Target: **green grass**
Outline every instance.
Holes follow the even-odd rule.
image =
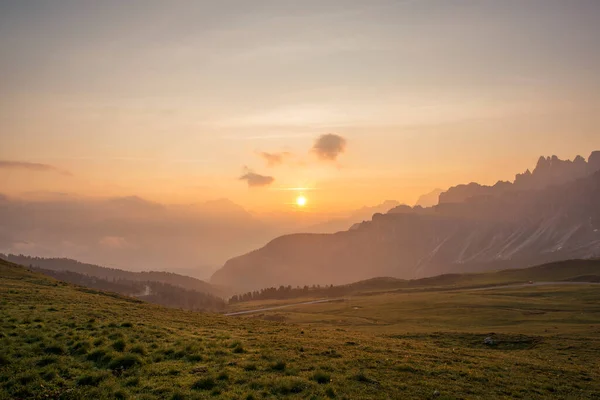
[[[515,399],[599,399],[600,360],[600,287],[543,287],[484,292],[389,293],[355,297],[349,302],[314,305],[277,311],[287,322],[265,321],[256,315],[240,318],[168,309],[117,295],[85,290],[47,278],[3,262],[0,266],[0,399],[58,399],[201,399],[326,398],[349,399],[391,398],[412,399]],[[482,340],[493,333],[497,344],[487,347]]]

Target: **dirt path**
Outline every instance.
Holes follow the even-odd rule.
[[[291,307],[301,305],[319,304],[328,302],[344,300],[343,298],[337,298],[333,299],[326,299],[310,301],[283,305],[279,306],[269,307],[258,309],[248,310],[229,313],[223,314],[226,316],[232,316],[248,314],[262,312]]]

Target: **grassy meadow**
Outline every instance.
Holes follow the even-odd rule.
[[[344,301],[296,307],[239,317],[169,309],[121,296],[62,283],[8,263],[0,262],[0,399],[255,399],[288,397],[302,399],[496,399],[589,399],[600,398],[600,286],[556,286],[480,291],[453,291],[381,293],[351,297]],[[488,335],[494,339],[494,345],[483,344]]]

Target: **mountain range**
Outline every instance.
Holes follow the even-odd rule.
[[[399,205],[386,213],[375,213],[371,220],[355,225],[350,230],[331,234],[295,234],[278,237],[259,249],[230,260],[210,278],[212,283],[248,290],[280,285],[343,284],[379,276],[387,276],[405,279],[421,278],[451,272],[483,271],[504,268],[524,267],[545,262],[576,258],[600,257],[600,152],[596,151],[586,160],[579,156],[572,161],[559,160],[556,156],[540,158],[534,170],[517,175],[513,182],[500,182],[493,186],[473,184],[456,186],[439,195],[439,205],[428,207]]]
[[[400,203],[394,200],[387,200],[376,206],[365,206],[352,212],[348,217],[332,219],[306,228],[305,231],[312,233],[333,233],[350,229],[353,225],[370,219],[373,214],[378,213],[385,213],[394,208],[400,205]]]

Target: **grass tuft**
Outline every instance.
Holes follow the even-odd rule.
[[[216,384],[215,380],[211,377],[206,377],[198,380],[192,385],[192,389],[195,390],[211,390],[215,388]]]

